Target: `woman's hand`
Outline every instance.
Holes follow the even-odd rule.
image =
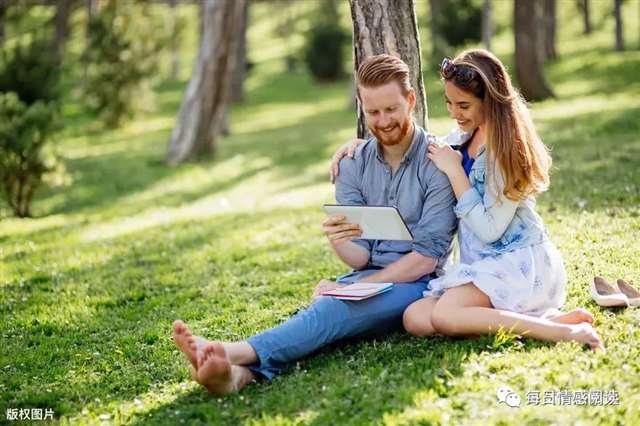
[[[450,176],[462,168],[462,154],[458,151],[454,150],[448,145],[439,146],[433,143],[428,146],[428,152],[427,156],[441,171]]]
[[[332,183],[335,183],[335,180],[339,173],[339,164],[341,159],[346,156],[353,158],[356,148],[367,140],[362,139],[352,139],[340,147],[333,156],[332,159],[330,169],[330,179]]]

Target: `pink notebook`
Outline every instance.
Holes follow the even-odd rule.
[[[339,299],[356,301],[370,298],[390,290],[394,285],[391,283],[354,283],[340,288],[328,291],[322,293],[323,296],[331,296]]]

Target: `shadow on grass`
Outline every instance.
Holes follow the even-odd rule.
[[[246,245],[224,248],[221,241],[241,237],[244,228],[249,227],[256,232],[269,229],[275,223],[289,221],[292,227],[303,225],[304,213],[283,209],[266,216],[254,214],[228,215],[202,223],[180,223],[136,233],[109,242],[110,258],[87,267],[69,267],[55,274],[32,271],[21,286],[14,282],[4,289],[5,297],[25,300],[3,305],[3,315],[10,317],[12,327],[6,331],[8,353],[22,362],[8,371],[6,399],[17,407],[46,406],[67,417],[78,416],[84,405],[97,397],[119,406],[150,391],[153,385],[171,384],[188,376],[181,357],[168,339],[172,320],[181,318],[195,325],[194,332],[202,332],[202,324],[211,324],[215,330],[203,333],[210,338],[236,339],[247,336],[287,318],[303,305],[312,280],[335,275],[335,262],[317,253],[323,242],[308,246],[278,240],[252,249]],[[189,420],[233,423],[241,420],[279,417],[294,418],[309,411],[319,424],[330,422],[338,412],[356,413],[374,421],[390,410],[400,411],[411,404],[414,393],[428,389],[445,393],[447,380],[462,373],[464,360],[469,354],[485,350],[489,340],[463,341],[410,339],[400,335],[337,345],[297,364],[291,372],[270,383],[260,383],[235,396],[213,401],[203,392],[190,394],[149,413],[141,422],[169,422],[177,409]],[[84,245],[78,250],[91,251],[104,249],[104,241]],[[46,306],[57,306],[47,311],[47,320],[37,320],[38,312]],[[70,317],[59,316],[68,309],[81,309]],[[31,377],[33,371],[38,371],[38,379]]]
[[[640,123],[637,119],[640,115],[640,107],[586,114],[581,114],[579,122],[572,117],[547,121],[545,133],[549,135],[547,141],[553,146],[554,169],[552,179],[552,190],[544,196],[547,201],[571,208],[578,198],[588,201],[589,210],[607,209],[613,204],[632,206],[637,205],[640,199],[640,161]]]
[[[279,313],[277,318],[290,315],[300,307],[301,291],[306,293],[309,286],[301,288],[297,281],[307,279],[290,273],[286,278],[269,282],[265,276],[290,272],[293,261],[277,262],[277,258],[291,258],[292,245],[277,242],[266,247],[271,257],[264,258],[262,248],[252,250],[244,246],[224,248],[221,239],[245,228],[268,229],[272,223],[290,217],[292,211],[284,209],[267,217],[249,214],[220,217],[205,224],[177,223],[164,233],[165,229],[147,230],[111,241],[108,246],[112,255],[105,261],[86,267],[71,267],[53,272],[47,267],[39,271],[31,270],[20,283],[12,282],[3,287],[2,317],[11,321],[5,335],[11,342],[5,349],[22,362],[10,365],[3,397],[17,407],[44,406],[54,408],[56,413],[72,415],[81,411],[86,395],[105,397],[106,393],[132,398],[147,391],[150,383],[172,381],[177,358],[167,358],[174,348],[168,340],[172,321],[178,317],[189,321],[209,317],[213,311],[235,315],[236,322],[251,307]],[[317,251],[302,247],[307,257],[314,259],[317,276],[327,276],[328,262],[319,267]],[[104,242],[83,245],[79,250],[94,251],[105,249]],[[246,317],[237,333],[244,333],[246,327],[259,327]],[[222,291],[225,297],[212,299],[205,289],[210,287],[214,291]],[[211,255],[211,259],[192,262],[203,251]],[[234,324],[234,319],[225,319],[224,324]],[[272,304],[278,300],[279,309],[274,310]],[[153,245],[157,250],[149,252],[148,245]],[[32,371],[38,372],[34,379]]]
[[[609,95],[613,93],[640,91],[640,82],[637,78],[637,71],[640,67],[640,55],[633,51],[619,53],[607,48],[595,48],[585,45],[584,50],[567,61],[559,61],[548,67],[550,79],[556,86],[565,85],[570,86],[576,83],[585,83],[584,90],[573,91],[570,95],[562,98],[562,100],[571,99],[597,94],[604,94]]]

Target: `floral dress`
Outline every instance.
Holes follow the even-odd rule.
[[[460,249],[460,263],[447,268],[444,276],[431,280],[425,296],[441,296],[447,289],[468,283],[472,283],[490,298],[493,308],[535,316],[550,316],[556,314],[565,301],[566,276],[561,254],[548,238],[541,220],[534,211],[535,201],[530,198],[514,204],[507,214],[500,213],[509,207],[487,207],[495,203],[484,189],[485,175],[484,156],[479,155],[470,173],[471,188],[461,197],[455,210],[460,220],[458,234],[458,241]],[[476,231],[501,220],[510,221],[506,231],[494,242],[494,237],[481,239]]]

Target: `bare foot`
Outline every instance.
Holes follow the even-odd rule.
[[[213,394],[220,395],[228,394],[237,390],[234,385],[233,368],[227,356],[223,345],[217,341],[206,345],[203,352],[203,359],[197,374],[197,381],[201,384],[206,387],[209,392]]]
[[[594,320],[592,314],[588,311],[582,308],[578,308],[568,313],[562,313],[549,319],[554,322],[559,323],[568,324],[572,324],[587,323],[592,324]]]
[[[581,324],[569,325],[569,332],[565,336],[565,340],[570,341],[574,341],[589,345],[592,350],[606,352],[605,348],[601,339],[593,327],[587,323],[579,323]]]
[[[173,324],[173,338],[176,344],[185,355],[191,364],[193,368],[197,371],[199,365],[199,361],[202,357],[204,347],[210,341],[198,336],[193,336],[190,330],[182,320],[176,320]]]

